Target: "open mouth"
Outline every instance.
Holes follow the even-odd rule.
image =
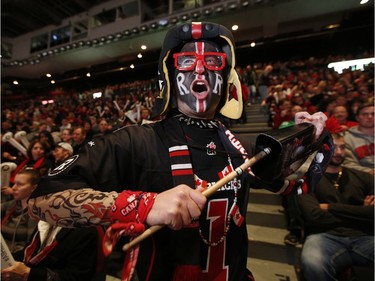
[[[192,94],[199,100],[207,99],[206,98],[209,92],[209,86],[207,81],[205,80],[194,80],[191,85],[190,89]]]

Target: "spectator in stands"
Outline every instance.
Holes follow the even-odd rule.
[[[65,128],[67,129],[63,129],[61,133],[61,141],[67,143],[69,143],[71,146],[73,143],[73,138],[72,129],[70,128]]]
[[[12,191],[13,200],[11,200],[1,204],[1,216],[2,220],[1,225],[1,232],[7,245],[12,253],[23,249],[27,242],[31,239],[36,227],[37,222],[29,217],[27,210],[27,200],[32,192],[37,186],[40,177],[39,172],[30,168],[22,169],[15,175],[14,184],[11,189]]]
[[[5,269],[1,270],[1,280],[6,281],[24,280],[31,281],[79,281],[83,280],[88,281],[105,281],[105,272],[102,267],[105,259],[97,259],[100,255],[101,236],[104,232],[99,227],[77,228],[63,228],[51,225],[40,220],[37,226],[38,230],[30,244],[23,250],[14,254],[15,264]]]
[[[261,99],[262,105],[267,98],[269,94],[269,88],[272,84],[272,76],[271,74],[273,70],[273,66],[271,65],[266,65],[264,69],[260,74],[258,78],[257,84],[257,88]]]
[[[18,173],[18,172],[27,167],[30,167],[36,170],[38,170],[41,175],[45,175],[49,170],[49,169],[53,167],[53,162],[50,156],[50,152],[51,152],[50,148],[48,144],[44,142],[40,142],[39,140],[32,141],[27,149],[27,156],[16,168],[11,175],[10,183],[13,184],[15,177]]]
[[[44,142],[48,144],[51,150],[53,150],[55,147],[56,146],[55,141],[50,131],[44,130],[39,133],[39,140],[40,142]]]
[[[293,117],[291,113],[291,103],[289,100],[285,99],[281,101],[279,106],[277,107],[275,107],[275,112],[273,113],[272,111],[273,116],[270,118],[272,119],[271,123],[273,128],[279,128],[280,124],[283,122],[292,120]]]
[[[84,128],[81,126],[77,126],[79,127],[74,128],[73,133],[73,138],[74,142],[73,145],[73,149],[74,153],[72,154],[77,154],[79,150],[83,147],[87,140],[86,136],[86,132]]]
[[[303,111],[302,107],[298,105],[293,105],[291,108],[290,112],[291,114],[291,119],[289,120],[283,121],[278,128],[283,128],[291,126],[295,124],[295,117],[296,113],[301,112]]]
[[[103,135],[105,135],[111,133],[113,130],[111,126],[112,125],[109,125],[107,120],[105,119],[107,118],[101,118],[100,122],[99,123],[99,133],[94,136]]]
[[[248,106],[255,102],[256,94],[257,96],[257,91],[256,84],[258,79],[257,74],[253,67],[251,65],[247,65],[245,69],[246,81],[246,83],[248,87],[249,96],[248,99]]]
[[[301,259],[303,275],[307,281],[324,281],[337,280],[338,276],[349,267],[356,265],[374,267],[374,178],[369,174],[341,166],[345,157],[345,142],[343,136],[339,134],[333,134],[333,141],[335,149],[334,154],[324,176],[319,182],[314,192],[309,194],[305,194],[298,197],[298,201],[305,224],[305,232],[307,236],[302,249]]]
[[[354,126],[358,126],[358,122],[350,121],[348,119],[348,111],[346,106],[341,105],[337,105],[333,108],[332,112],[332,116],[338,121],[341,126],[342,127],[346,130]]]
[[[374,103],[366,103],[358,108],[356,116],[356,120],[358,121],[359,125],[350,128],[345,136],[345,140],[347,147],[346,151],[347,155],[346,154],[344,165],[349,168],[355,169],[361,171],[367,172],[374,175]]]
[[[53,152],[53,154],[55,161],[55,167],[59,166],[61,164],[73,154],[73,148],[69,143],[63,142],[59,142]]]
[[[312,114],[318,111],[317,110],[315,106],[314,106],[307,100],[305,98],[302,94],[302,93],[297,92],[297,93],[292,94],[291,99],[292,104],[301,106],[303,111],[305,111],[311,114]]]

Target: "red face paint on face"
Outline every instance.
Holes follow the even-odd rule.
[[[175,88],[177,96],[177,102],[179,111],[191,117],[207,119],[211,119],[215,116],[216,109],[220,101],[223,89],[223,83],[222,70],[225,65],[225,54],[218,52],[216,43],[199,41],[185,44],[180,53],[174,55],[176,68],[175,73]],[[186,54],[186,56],[181,55]]]

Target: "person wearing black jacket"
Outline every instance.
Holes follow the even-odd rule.
[[[97,262],[99,257],[103,256],[98,253],[99,245],[101,241],[101,231],[100,227],[74,228],[63,228],[51,225],[43,221],[39,221],[38,226],[38,230],[30,243],[26,246],[24,250],[14,253],[15,264],[1,271],[1,280],[6,281],[26,280],[29,281],[74,281],[87,280],[104,281],[105,277],[103,263],[99,265]]]
[[[208,199],[202,194],[230,172],[236,170],[247,158],[250,145],[241,144],[236,138],[219,120],[222,115],[228,118],[238,119],[242,112],[241,84],[235,71],[234,39],[229,30],[216,23],[194,22],[174,26],[166,35],[159,61],[159,79],[162,87],[154,105],[154,116],[162,116],[161,121],[150,124],[126,126],[110,134],[93,138],[75,155],[68,159],[40,182],[38,190],[29,201],[29,207],[34,216],[61,226],[85,226],[99,224],[110,226],[107,231],[104,244],[107,253],[111,252],[113,245],[121,235],[136,236],[144,232],[147,226],[167,226],[128,251],[124,268],[124,279],[136,274],[139,280],[179,280],[253,281],[252,275],[247,268],[247,246],[248,240],[245,220],[249,193],[249,183],[283,194],[307,190],[305,180],[286,180],[282,175],[269,184],[264,184],[248,170],[224,185]]]
[[[307,281],[320,281],[337,280],[340,273],[352,266],[364,266],[373,268],[374,264],[374,177],[366,173],[341,166],[345,157],[345,144],[344,137],[339,134],[333,134],[333,140],[335,148],[334,154],[328,166],[324,175],[317,185],[314,193],[298,196],[298,202],[305,224],[305,229],[307,236],[302,249],[301,262],[303,275]]]

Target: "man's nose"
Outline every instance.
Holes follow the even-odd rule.
[[[196,64],[195,71],[196,73],[201,74],[205,71],[205,68],[202,60],[198,59]]]

